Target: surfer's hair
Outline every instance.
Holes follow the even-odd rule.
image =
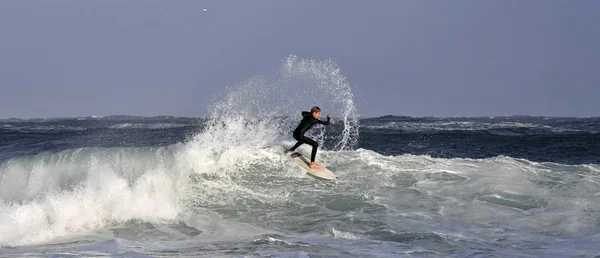
[[[314,106],[313,108],[312,106],[311,113],[313,113],[321,112],[321,110],[318,106]]]

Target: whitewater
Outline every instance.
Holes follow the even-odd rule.
[[[591,257],[600,253],[600,118],[504,117],[465,118],[419,118],[392,116],[359,119],[350,85],[337,65],[330,60],[315,60],[289,56],[275,69],[229,87],[210,105],[205,118],[119,116],[41,119],[0,119],[0,257],[93,256],[158,257],[475,257]],[[290,134],[301,118],[300,113],[315,105],[334,116],[332,125],[314,127],[309,134],[321,144],[317,158],[339,177],[334,181],[321,180],[308,176],[283,153],[284,148],[295,144]],[[298,150],[309,154],[310,148],[305,145]]]

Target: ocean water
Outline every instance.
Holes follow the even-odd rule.
[[[0,119],[0,257],[15,257],[307,257],[591,257],[600,255],[600,118],[536,117],[421,118],[394,116],[358,118],[350,85],[334,62],[290,57],[274,73],[253,77],[228,89],[210,106],[205,118],[117,116],[39,119]],[[294,143],[290,133],[301,118],[300,111],[309,109],[314,103],[320,105],[324,114],[333,113],[333,125],[314,127],[309,134],[321,143],[317,159],[339,177],[336,181],[321,180],[306,175],[282,151]],[[302,96],[315,91],[322,93],[309,100],[300,97],[289,100],[287,96]],[[308,155],[311,148],[304,146],[298,149]]]

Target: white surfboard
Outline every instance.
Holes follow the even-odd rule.
[[[337,179],[337,176],[329,170],[323,165],[319,163],[320,167],[318,168],[310,168],[310,159],[307,157],[297,152],[293,152],[295,153],[290,154],[290,157],[294,159],[296,163],[297,164],[301,167],[309,174],[313,176],[318,178],[330,180],[334,180]]]

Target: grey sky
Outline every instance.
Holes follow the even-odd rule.
[[[359,1],[163,1],[48,1],[0,0],[0,117],[54,117],[122,114],[151,116],[156,115],[205,116],[205,107],[223,87],[240,83],[250,76],[277,67],[290,54],[305,58],[332,59],[339,65],[353,89],[358,112],[362,116],[398,115],[419,116],[488,116],[511,115],[600,116],[600,1],[510,1],[399,1],[395,0]]]

